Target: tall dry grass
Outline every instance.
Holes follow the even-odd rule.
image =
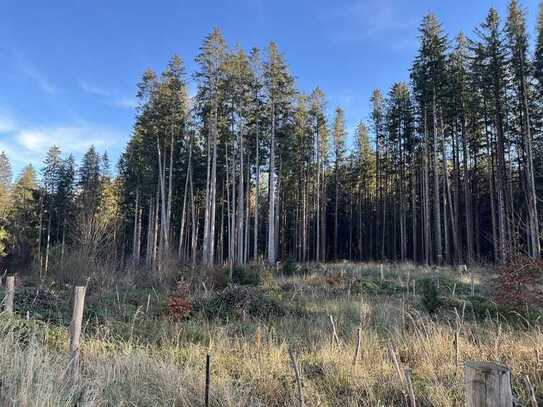
[[[513,369],[514,394],[520,400],[528,400],[521,378],[527,374],[535,386],[538,400],[543,400],[543,361],[537,359],[543,351],[543,336],[539,322],[510,324],[505,319],[491,315],[483,319],[462,318],[462,311],[431,317],[421,308],[419,294],[410,292],[393,295],[387,292],[357,293],[351,289],[353,277],[379,282],[380,278],[378,266],[342,264],[302,276],[277,277],[266,283],[280,290],[282,303],[302,306],[306,313],[263,321],[254,319],[210,320],[197,316],[187,321],[175,323],[149,317],[141,312],[123,325],[134,334],[122,336],[112,330],[87,330],[82,349],[82,372],[79,380],[74,383],[66,375],[68,360],[64,328],[41,326],[38,335],[32,321],[12,323],[5,317],[0,318],[0,404],[8,406],[203,406],[205,354],[212,354],[211,406],[296,406],[297,393],[288,353],[292,349],[297,355],[301,369],[306,406],[381,406],[402,405],[404,389],[388,353],[389,344],[395,348],[402,368],[412,368],[416,398],[420,406],[455,406],[463,404],[463,369],[455,365],[454,334],[457,328],[460,333],[460,364],[468,360],[490,360],[505,364]],[[446,284],[455,281],[460,286],[464,277],[450,268],[437,271],[406,265],[398,267],[387,267],[385,279],[406,284],[407,280],[438,272]],[[362,345],[359,361],[353,366],[357,327],[362,327]],[[485,295],[488,272],[477,269],[478,294]],[[334,317],[340,341],[339,347],[332,340],[329,315]],[[25,325],[24,337],[16,326]],[[145,338],[145,331],[155,339]]]

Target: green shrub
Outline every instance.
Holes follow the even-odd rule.
[[[426,278],[419,281],[422,288],[422,303],[426,309],[430,314],[435,314],[442,305],[442,301],[439,297],[438,289],[434,281],[430,278]]]
[[[245,286],[246,285],[255,286],[260,284],[261,277],[258,268],[250,265],[244,267],[238,266],[234,267],[232,271],[232,282],[233,284]]]
[[[351,291],[354,294],[376,294],[380,292],[380,287],[374,281],[363,279],[359,279],[352,284]]]
[[[284,276],[292,276],[298,273],[298,267],[294,259],[292,258],[288,258],[284,263],[282,267],[282,272]]]
[[[194,311],[202,313],[209,318],[219,318],[223,319],[230,318],[244,318],[249,316],[260,319],[268,319],[285,316],[292,311],[289,307],[284,304],[274,295],[272,291],[257,287],[239,286],[231,286],[219,293],[214,293],[213,295],[195,300],[193,306]]]

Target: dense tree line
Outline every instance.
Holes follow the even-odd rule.
[[[199,69],[191,75],[197,86],[196,96],[189,98],[187,90],[188,76],[181,58],[174,55],[161,75],[147,69],[138,86],[139,105],[132,135],[119,161],[118,175],[112,177],[108,159],[90,148],[78,170],[72,157],[62,158],[57,147],[48,152],[39,184],[33,169],[28,166],[13,187],[4,171],[6,159],[0,156],[0,196],[17,195],[8,214],[2,214],[4,241],[11,241],[11,254],[35,256],[46,273],[51,249],[64,253],[65,246],[84,248],[86,253],[95,253],[108,246],[120,265],[148,266],[159,271],[172,261],[190,265],[241,264],[260,258],[272,263],[289,258],[299,261],[370,260],[414,261],[426,264],[488,262],[504,263],[519,253],[540,257],[541,194],[543,185],[543,11],[541,7],[533,48],[529,42],[524,11],[516,0],[510,1],[505,22],[493,8],[472,34],[448,38],[435,15],[426,16],[419,27],[419,50],[410,70],[409,81],[396,83],[386,92],[376,89],[370,97],[371,117],[360,121],[353,136],[346,133],[344,110],[338,106],[329,118],[324,92],[318,87],[307,94],[299,90],[277,45],[271,42],[265,50],[230,48],[217,28],[204,39],[196,60]]]

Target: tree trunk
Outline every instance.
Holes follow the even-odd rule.
[[[268,234],[268,262],[271,264],[275,264],[276,260],[276,252],[275,243],[276,239],[275,230],[275,224],[276,220],[275,211],[275,107],[273,98],[272,97],[271,106],[271,139],[270,152],[269,175],[269,199]]]

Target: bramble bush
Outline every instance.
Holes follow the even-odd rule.
[[[173,294],[169,296],[167,307],[167,315],[170,320],[174,321],[178,321],[187,318],[190,314],[192,310],[192,304],[189,300],[189,285],[181,281],[176,284],[176,289]]]
[[[516,256],[507,264],[501,267],[495,280],[494,295],[496,303],[514,308],[523,311],[540,307],[543,303],[543,259],[533,259],[526,256]]]

